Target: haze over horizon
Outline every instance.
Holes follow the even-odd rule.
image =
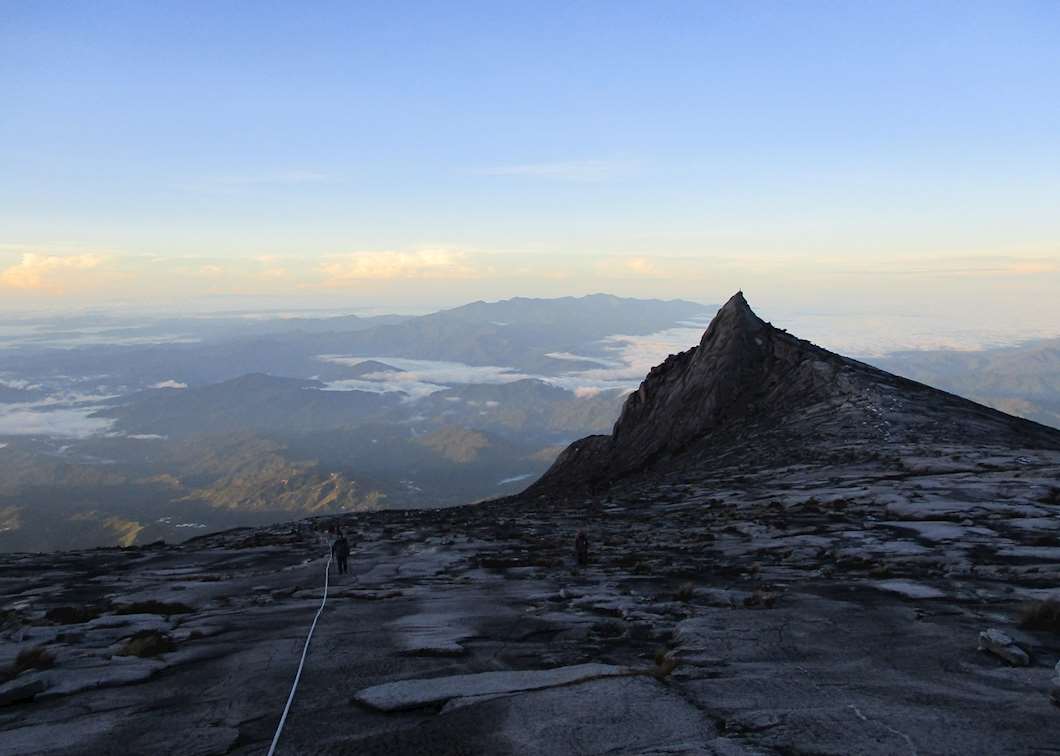
[[[553,4],[520,9],[472,2],[402,14],[391,4],[277,5],[113,2],[88,5],[9,4],[0,23],[0,84],[8,106],[0,131],[0,308],[4,312],[104,309],[205,310],[311,308],[423,310],[519,295],[546,297],[594,292],[718,302],[742,287],[765,311],[953,318],[976,330],[1003,324],[1029,338],[1060,324],[1060,100],[1054,96],[1060,49],[1053,3],[896,5],[887,9],[826,3],[798,6]]]

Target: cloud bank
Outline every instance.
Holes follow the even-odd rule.
[[[66,278],[69,274],[83,272],[97,268],[104,262],[104,258],[96,254],[69,255],[65,256],[40,254],[29,252],[22,255],[19,262],[0,271],[0,285],[16,289],[52,294],[62,294],[69,282]]]
[[[409,252],[393,251],[377,251],[355,252],[333,257],[317,266],[316,270],[322,277],[322,285],[332,287],[344,286],[353,282],[379,280],[410,279],[438,279],[475,277],[478,271],[470,265],[466,252],[442,248],[432,249],[421,249]]]

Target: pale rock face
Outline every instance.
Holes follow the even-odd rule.
[[[390,712],[417,708],[459,699],[503,695],[569,685],[590,680],[632,674],[631,670],[611,665],[590,663],[549,670],[492,672],[415,680],[404,680],[371,687],[360,691],[354,697],[354,701],[373,709]]]

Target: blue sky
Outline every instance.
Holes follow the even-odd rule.
[[[1060,301],[1060,6],[1054,2],[962,3],[235,3],[3,2],[0,10],[0,297],[9,308],[139,302],[242,301],[454,304],[465,299],[597,291],[721,300],[737,286],[793,306],[845,290],[852,306],[869,301],[898,306],[927,291],[956,304],[987,299],[1009,317],[1032,299]]]

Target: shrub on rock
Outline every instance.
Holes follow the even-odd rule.
[[[115,613],[120,615],[139,614],[157,614],[165,616],[192,612],[194,608],[179,602],[165,602],[154,600],[148,600],[120,605],[115,609]]]
[[[695,585],[690,582],[686,582],[677,589],[675,596],[678,601],[687,603],[692,599],[695,593]]]
[[[49,622],[57,624],[80,624],[94,619],[100,615],[100,611],[97,607],[87,606],[61,606],[48,609],[45,615],[45,619]]]
[[[48,650],[41,646],[36,646],[19,652],[13,664],[9,665],[6,669],[0,670],[0,682],[5,682],[15,678],[23,672],[32,669],[42,670],[51,668],[54,664],[54,657]]]
[[[1060,601],[1052,600],[1044,600],[1031,603],[1023,608],[1020,624],[1025,629],[1050,631],[1056,633],[1060,633]]]
[[[151,630],[138,632],[130,638],[118,653],[119,656],[134,656],[144,658],[154,657],[175,650],[175,644],[168,635]]]

